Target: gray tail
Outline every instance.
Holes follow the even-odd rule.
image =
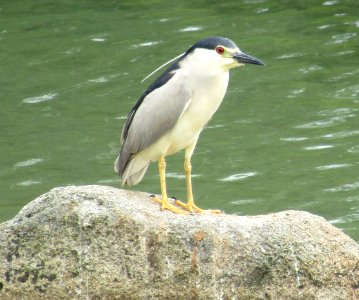
[[[121,167],[120,156],[118,156],[115,162],[114,167],[115,172],[118,173],[121,178],[122,184],[123,185],[129,185],[129,186],[138,184],[142,179],[149,165],[150,161],[147,160],[139,156],[136,156],[132,157],[125,167],[124,170],[120,170],[123,169]]]

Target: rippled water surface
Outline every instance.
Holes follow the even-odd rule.
[[[179,1],[169,4],[165,1],[5,1],[0,2],[0,95],[1,99],[0,116],[0,222],[13,217],[23,205],[55,186],[90,184],[121,186],[112,166],[119,148],[119,135],[127,113],[153,78],[141,84],[142,79],[161,64],[183,52],[198,39],[213,35],[223,35],[231,38],[245,51],[263,60],[267,67],[247,66],[233,71],[225,100],[217,113],[201,136],[193,158],[194,191],[198,204],[205,208],[216,208],[242,215],[262,214],[290,209],[305,210],[322,216],[359,241],[359,77],[358,54],[359,12],[358,1],[267,1],[261,0],[229,1]],[[168,193],[180,198],[185,198],[185,183],[183,173],[183,153],[168,157]],[[152,164],[142,183],[132,189],[160,193],[156,164]]]

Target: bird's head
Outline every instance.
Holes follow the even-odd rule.
[[[201,40],[196,43],[185,53],[180,62],[182,66],[193,69],[202,70],[202,72],[221,71],[227,71],[235,67],[241,66],[245,64],[265,65],[259,59],[242,52],[234,42],[229,39],[222,37],[210,37],[205,39]]]
[[[186,69],[188,73],[193,75],[197,74],[199,77],[217,75],[226,72],[235,67],[242,66],[245,64],[265,65],[260,60],[247,54],[242,52],[234,42],[227,38],[221,37],[210,37],[205,39],[204,39],[197,42],[185,52],[168,61],[146,76],[141,82],[145,81],[148,78],[167,65],[174,62],[174,63],[164,74],[172,73],[172,75],[179,69]],[[161,75],[166,77],[168,75]]]

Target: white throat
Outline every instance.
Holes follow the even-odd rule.
[[[192,77],[192,76],[207,77],[211,77],[221,75],[229,71],[228,65],[234,62],[231,58],[224,58],[220,56],[213,50],[198,48],[191,53],[186,56],[180,63],[180,68],[184,70],[188,74]]]

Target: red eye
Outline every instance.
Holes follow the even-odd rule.
[[[222,47],[220,46],[215,49],[218,54],[222,55],[225,51],[226,50]]]

